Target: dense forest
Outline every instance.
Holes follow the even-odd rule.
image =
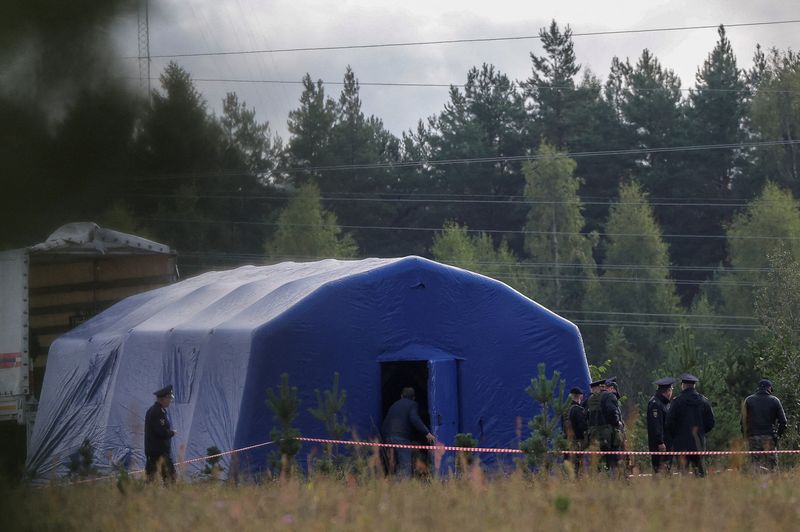
[[[604,81],[577,63],[570,29],[555,22],[540,31],[543,52],[532,53],[529,78],[514,81],[488,63],[467,71],[463,86],[452,86],[443,109],[398,137],[386,129],[379,117],[364,115],[356,73],[348,68],[338,95],[307,74],[298,106],[288,115],[288,138],[280,139],[235,92],[227,95],[220,115],[213,114],[186,69],[173,62],[160,74],[160,85],[145,99],[95,65],[90,83],[39,80],[37,90],[7,90],[0,94],[0,158],[2,181],[0,248],[36,244],[62,223],[85,220],[166,243],[178,250],[182,276],[245,264],[338,257],[421,255],[495,277],[576,323],[582,330],[590,363],[609,366],[634,404],[651,391],[653,378],[689,371],[700,376],[702,391],[714,401],[720,421],[711,443],[727,442],[738,433],[738,404],[762,375],[771,378],[789,413],[792,439],[798,440],[800,356],[800,207],[800,56],[792,51],[755,49],[751,65],[739,64],[723,28],[689,89],[646,48],[636,60],[615,58]]]

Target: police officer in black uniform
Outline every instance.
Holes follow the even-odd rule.
[[[680,376],[682,390],[681,394],[673,400],[667,415],[666,426],[667,434],[676,452],[685,451],[706,451],[706,434],[712,430],[715,424],[715,417],[710,402],[694,389],[699,379],[693,375],[686,373]],[[702,455],[683,455],[678,458],[683,469],[687,463],[692,465],[698,476],[705,476],[704,459]]]
[[[742,411],[741,425],[743,434],[747,437],[748,449],[752,451],[767,451],[776,450],[778,441],[786,429],[787,419],[780,400],[772,394],[773,392],[772,382],[767,379],[761,379],[758,384],[758,390],[745,399]],[[765,467],[771,470],[777,468],[777,454],[751,454],[752,463],[757,467]]]
[[[176,473],[171,454],[171,439],[177,434],[171,427],[166,411],[174,398],[172,384],[154,392],[157,401],[147,411],[145,418],[145,452],[146,460],[145,471],[149,482],[156,478],[156,472],[160,470],[162,481],[174,481]]]
[[[653,451],[667,451],[672,449],[668,441],[665,427],[667,414],[669,410],[673,391],[672,385],[676,379],[667,376],[652,383],[658,386],[657,391],[649,401],[647,407],[648,450]],[[651,460],[654,473],[662,471],[668,471],[671,467],[671,455],[651,455]]]
[[[574,386],[570,391],[570,397],[571,403],[569,409],[563,414],[562,423],[562,428],[566,436],[569,450],[577,450],[581,451],[585,449],[588,435],[588,423],[585,411],[582,406],[583,394],[583,389]],[[574,468],[576,475],[580,473],[581,467],[583,460],[583,455],[579,454],[567,454],[564,459],[571,462]]]

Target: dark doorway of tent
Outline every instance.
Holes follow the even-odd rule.
[[[438,359],[436,360],[417,360],[385,361],[381,363],[382,420],[393,403],[399,399],[403,388],[409,386],[414,388],[421,419],[436,437],[438,442],[447,445],[454,445],[455,436],[459,429],[459,406],[457,359]],[[453,468],[453,453],[445,453],[439,466],[440,473],[445,473]],[[432,452],[427,452],[427,458],[430,467],[434,467],[434,457]],[[421,444],[427,443],[423,435],[419,435]]]

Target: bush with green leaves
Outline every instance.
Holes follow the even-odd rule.
[[[68,467],[70,479],[83,479],[96,474],[97,472],[93,465],[93,456],[94,448],[89,438],[85,438],[79,448],[69,456],[69,462]]]
[[[469,451],[457,451],[456,470],[458,475],[462,474],[475,463],[475,457],[473,453]],[[457,433],[455,436],[455,441],[454,445],[457,447],[474,448],[478,446],[478,440],[470,433]]]
[[[224,469],[220,463],[222,458],[223,457],[219,455],[223,452],[215,445],[214,445],[207,448],[207,456],[202,474],[214,478],[218,478],[224,470]]]

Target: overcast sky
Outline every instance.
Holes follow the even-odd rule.
[[[295,0],[291,2],[269,2],[262,0],[150,0],[150,55],[481,38],[535,35],[554,18],[562,27],[569,23],[574,33],[619,30],[744,23],[800,19],[800,3],[796,0],[693,0],[538,1],[406,0],[402,2],[378,0]],[[361,82],[438,83],[463,83],[470,67],[490,62],[515,81],[529,77],[531,68],[529,53],[542,51],[538,39],[481,43],[184,58],[174,59],[198,79],[299,80],[306,74],[325,81],[341,81],[346,65],[350,64]],[[694,84],[696,71],[713,47],[718,35],[714,29],[574,37],[577,61],[604,80],[613,55],[634,60],[648,47],[664,65],[674,70],[686,88]],[[382,118],[386,127],[396,134],[415,127],[418,120],[439,112],[447,99],[447,88],[365,87],[360,88],[364,112]],[[297,107],[301,86],[293,85],[196,81],[196,85],[217,113],[226,92],[234,91],[285,139],[287,112]],[[750,67],[755,46],[798,49],[800,24],[729,28],[728,33],[741,69]],[[113,30],[122,56],[137,56],[136,19],[128,17]],[[156,78],[170,59],[152,59],[152,75]],[[128,76],[138,76],[137,60],[128,60]],[[338,96],[340,86],[330,85],[326,90],[329,95]]]

